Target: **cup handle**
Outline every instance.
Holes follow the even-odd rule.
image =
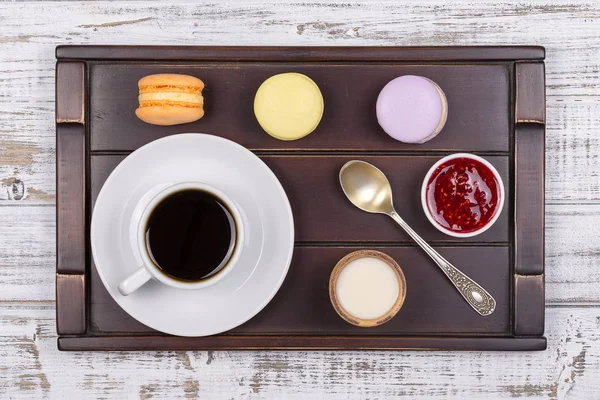
[[[140,266],[135,272],[125,279],[118,285],[118,290],[124,297],[132,293],[138,289],[152,278],[150,273],[144,266]]]

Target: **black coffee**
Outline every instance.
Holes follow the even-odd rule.
[[[171,195],[158,204],[152,212],[146,227],[146,244],[151,257],[159,268],[170,277],[186,281],[198,281],[217,274],[227,263],[236,245],[236,229],[234,220],[231,213],[222,201],[213,195],[204,191],[191,189],[179,192]]]

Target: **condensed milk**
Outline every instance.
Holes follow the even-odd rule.
[[[389,321],[402,307],[406,293],[406,284],[404,275],[400,267],[392,258],[385,254],[377,251],[365,250],[352,253],[340,260],[332,272],[329,289],[332,303],[337,313],[349,323],[363,327],[377,326]]]

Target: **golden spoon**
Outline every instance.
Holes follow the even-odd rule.
[[[362,161],[354,160],[345,164],[340,171],[340,183],[345,194],[352,203],[360,209],[368,212],[388,215],[396,221],[435,262],[442,270],[466,301],[481,315],[486,316],[491,314],[495,311],[496,302],[492,296],[478,284],[447,261],[413,230],[398,214],[394,208],[393,204],[391,187],[388,180],[381,170],[370,164]]]

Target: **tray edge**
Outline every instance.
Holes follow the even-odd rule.
[[[143,46],[81,45],[58,45],[56,49],[56,58],[60,60],[64,59],[77,60],[148,60],[175,61],[264,61],[283,62],[291,60],[295,62],[310,61],[388,61],[399,62],[422,61],[492,61],[543,60],[545,56],[545,48],[541,46],[452,46],[404,47],[384,46],[380,47],[352,46],[315,46],[293,47],[261,46],[257,47],[243,46]]]

